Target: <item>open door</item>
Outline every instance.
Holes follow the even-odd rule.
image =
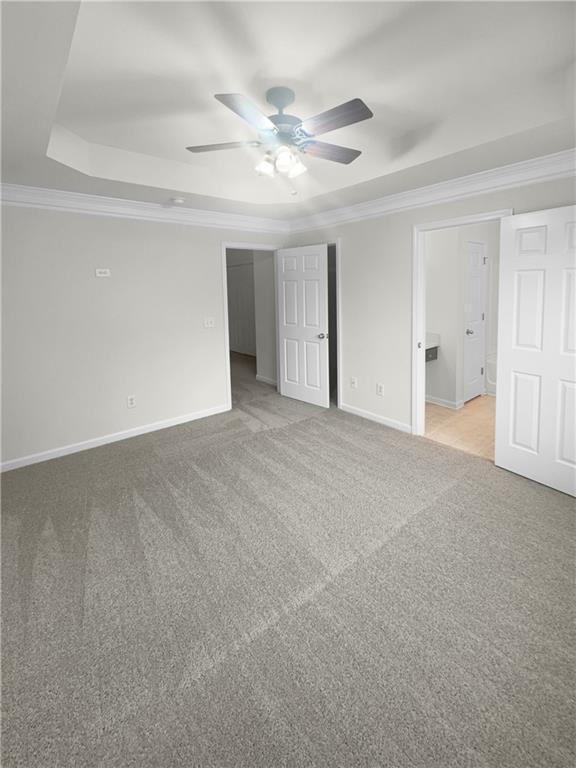
[[[501,239],[495,464],[569,494],[576,494],[576,206],[562,208],[502,218]]]
[[[276,269],[279,394],[328,408],[330,403],[329,382],[328,305],[328,244],[281,249],[276,252]]]
[[[485,393],[485,379],[484,375],[485,359],[485,335],[486,285],[487,259],[485,254],[486,248],[485,243],[468,241],[464,244],[465,274],[464,336],[463,371],[464,371],[463,398],[465,402]]]

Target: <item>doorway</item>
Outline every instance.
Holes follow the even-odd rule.
[[[272,393],[276,390],[276,361],[274,279],[274,249],[262,247],[230,247],[225,248],[225,262],[227,301],[228,359],[232,407]]]
[[[496,354],[498,319],[499,230],[501,216],[508,215],[509,211],[430,225],[415,232],[415,290],[414,303],[415,355],[413,370],[413,432],[435,441],[493,461],[495,436]]]
[[[223,243],[223,262],[226,292],[226,323],[227,339],[226,362],[229,374],[229,389],[231,408],[255,399],[272,394],[280,397],[278,384],[279,376],[277,313],[277,248],[273,246]],[[325,282],[327,307],[326,346],[329,352],[329,404],[337,407],[339,388],[338,368],[339,300],[339,260],[337,243],[327,245],[327,254]]]

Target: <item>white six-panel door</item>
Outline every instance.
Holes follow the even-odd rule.
[[[502,220],[501,237],[495,464],[567,493],[576,494],[576,206],[507,217]]]
[[[464,245],[465,273],[465,291],[463,341],[464,346],[463,369],[464,373],[463,400],[467,401],[477,396],[485,393],[485,380],[484,371],[486,355],[485,351],[486,341],[485,337],[486,283],[487,268],[486,263],[486,245],[482,242],[467,241]]]
[[[329,408],[328,286],[327,244],[278,250],[276,255],[277,314],[279,387],[279,394]]]

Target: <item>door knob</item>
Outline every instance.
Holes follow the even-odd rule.
[[[468,329],[466,331],[466,335],[474,335],[474,332],[472,330]]]
[[[328,334],[321,333],[317,335],[319,339],[323,339],[328,337]]]

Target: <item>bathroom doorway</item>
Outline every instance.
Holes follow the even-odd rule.
[[[421,267],[422,318],[424,329],[424,369],[421,373],[422,418],[419,433],[430,439],[494,461],[497,333],[498,323],[498,288],[500,215],[483,221],[455,223],[419,232]]]

